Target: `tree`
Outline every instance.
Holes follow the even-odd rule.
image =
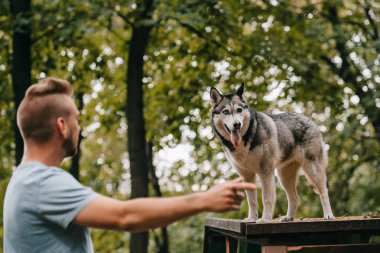
[[[144,62],[143,58],[147,47],[151,26],[143,23],[150,20],[153,4],[153,0],[147,0],[139,7],[141,12],[138,19],[133,26],[131,41],[129,47],[128,61],[127,78],[127,112],[128,134],[128,146],[132,184],[131,198],[145,197],[148,196],[148,168],[145,149],[146,147],[145,126],[143,112],[143,96],[142,79],[144,75]],[[137,233],[132,233],[131,237],[130,252],[147,252],[148,236],[148,232],[141,232]]]
[[[15,112],[17,110],[24,96],[26,90],[31,84],[31,27],[30,23],[31,0],[16,0],[10,2],[10,8],[14,19],[13,30],[13,36],[12,43],[13,47],[12,70],[11,70],[14,95]],[[17,126],[15,115],[13,118],[13,122],[15,137],[15,153],[16,158],[15,160],[17,166],[19,164],[23,155],[23,150],[24,146],[22,138]]]
[[[72,158],[70,169],[69,171],[71,175],[79,181],[80,181],[79,175],[80,173],[80,163],[81,151],[80,147],[83,137],[82,133],[80,131],[78,139],[77,148],[77,152]],[[81,112],[83,109],[84,105],[83,100],[83,96],[84,96],[83,92],[79,91],[78,93],[77,91],[78,97],[78,103],[79,105],[77,106],[79,111]]]

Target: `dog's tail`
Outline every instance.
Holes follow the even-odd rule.
[[[316,181],[325,181],[326,179],[326,170],[328,163],[327,145],[324,143],[322,139],[321,138],[320,143],[319,150],[314,158],[315,159],[306,159],[303,165],[304,170],[307,181],[313,189],[316,194],[319,194],[316,184]]]

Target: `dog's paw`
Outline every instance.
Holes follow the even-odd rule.
[[[261,218],[257,220],[256,223],[271,223],[272,221],[272,219],[267,219]]]
[[[243,220],[246,222],[256,222],[258,218],[248,218],[250,217],[246,218]]]
[[[335,218],[333,214],[332,213],[324,215],[324,220],[335,220]]]
[[[294,217],[282,216],[280,218],[280,222],[287,222],[295,220],[294,219]]]

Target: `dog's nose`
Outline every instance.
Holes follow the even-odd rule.
[[[241,123],[234,123],[233,125],[234,129],[240,129],[241,125]]]

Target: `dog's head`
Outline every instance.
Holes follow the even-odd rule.
[[[212,87],[210,91],[211,102],[212,110],[212,119],[213,127],[219,137],[225,140],[230,142],[236,148],[240,146],[243,136],[247,130],[250,122],[250,112],[248,106],[243,98],[244,86],[244,82],[236,92],[228,94],[221,94],[216,88]]]

